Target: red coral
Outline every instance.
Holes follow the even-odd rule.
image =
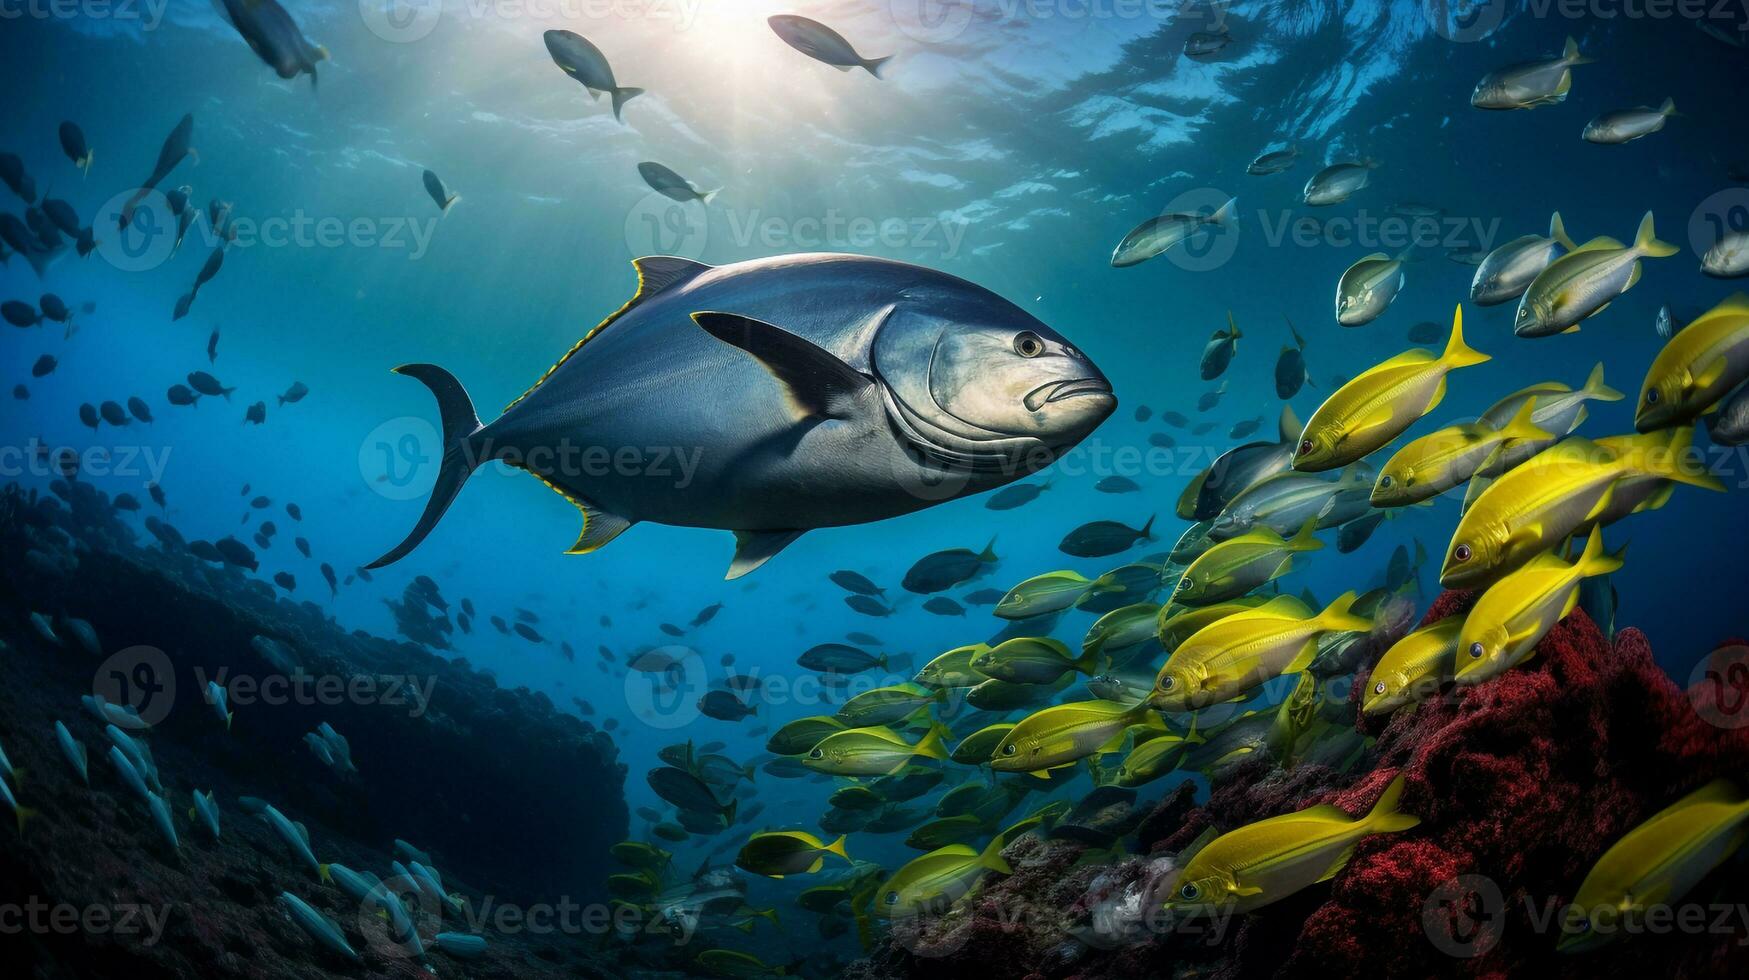
[[[1054,976],[1117,977],[1169,972],[1227,977],[1361,975],[1392,977],[1542,975],[1580,977],[1644,975],[1741,976],[1749,973],[1749,949],[1738,918],[1728,936],[1706,930],[1630,937],[1599,953],[1569,957],[1555,954],[1560,919],[1555,916],[1605,848],[1632,827],[1685,792],[1716,777],[1749,774],[1749,730],[1710,724],[1656,663],[1644,634],[1624,629],[1612,646],[1583,612],[1575,611],[1539,644],[1537,658],[1479,686],[1455,689],[1384,719],[1362,718],[1357,727],[1377,738],[1371,770],[1351,779],[1317,767],[1273,771],[1265,759],[1246,764],[1215,786],[1206,804],[1186,812],[1182,794],[1170,794],[1139,834],[1143,850],[1165,854],[1180,850],[1208,826],[1228,829],[1272,815],[1326,802],[1362,815],[1399,773],[1407,781],[1400,807],[1423,821],[1411,831],[1365,839],[1335,880],[1246,917],[1216,949],[1174,937],[1115,952],[1096,951]],[[1744,875],[1716,874],[1690,897],[1691,902],[1722,905],[1749,901]],[[1446,593],[1436,601],[1425,622],[1464,612],[1475,602],[1473,593]],[[989,968],[1001,962],[987,945],[969,942],[959,966]],[[990,889],[1022,895],[1028,883],[1011,879]],[[1028,937],[1033,953],[1060,937]],[[1036,962],[1010,976],[1040,970]]]

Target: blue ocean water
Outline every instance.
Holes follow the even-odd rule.
[[[1313,383],[1292,400],[1301,420],[1344,378],[1409,347],[1408,328],[1464,310],[1467,339],[1494,360],[1452,376],[1448,397],[1415,432],[1472,417],[1509,391],[1546,380],[1579,385],[1597,362],[1626,400],[1593,406],[1584,434],[1631,433],[1634,394],[1661,342],[1652,325],[1661,305],[1689,320],[1735,290],[1699,272],[1699,255],[1746,212],[1740,101],[1749,55],[1679,17],[1572,17],[1487,4],[1454,21],[1438,3],[966,4],[966,22],[919,20],[912,3],[789,1],[411,7],[392,20],[373,1],[287,5],[304,32],[331,52],[312,79],[278,80],[206,3],[173,0],[134,16],[23,14],[0,27],[1,148],[17,154],[43,193],[69,201],[102,243],[91,257],[61,256],[39,277],[16,255],[0,271],[0,298],[30,301],[51,290],[77,308],[78,331],[3,328],[6,376],[30,397],[6,402],[4,444],[107,449],[126,472],[86,477],[108,493],[164,488],[168,518],[190,538],[234,534],[254,494],[298,503],[305,517],[262,556],[262,576],[291,572],[299,597],[329,603],[316,563],[347,573],[391,547],[414,523],[437,468],[430,394],[388,369],[415,360],[455,372],[488,420],[637,288],[630,258],[669,252],[717,265],[788,252],[845,251],[910,261],[967,278],[1018,304],[1081,347],[1112,380],[1119,411],[1053,471],[1039,500],[1003,513],[966,498],[878,524],[812,531],[747,579],[722,581],[733,545],[727,533],[641,524],[595,555],[565,556],[581,525],[575,509],[526,475],[494,466],[474,478],[430,539],[408,559],[340,589],[330,608],[345,626],[390,634],[389,600],[421,573],[487,612],[538,611],[545,644],[477,626],[453,652],[568,709],[577,696],[615,719],[633,806],[656,804],[640,777],[667,743],[723,739],[738,760],[763,750],[748,728],[831,711],[833,705],[769,704],[745,722],[634,718],[626,700],[638,681],[598,670],[597,655],[680,641],[711,667],[793,677],[801,650],[861,629],[916,663],[1002,627],[983,610],[937,617],[896,584],[924,553],[993,542],[1001,562],[953,596],[1064,567],[1090,575],[1168,547],[1186,525],[1171,513],[1180,490],[1247,418],[1275,431],[1273,368],[1290,320],[1304,338]],[[1662,664],[1680,680],[1717,643],[1743,633],[1739,568],[1749,459],[1722,448],[1708,456],[1732,493],[1680,490],[1670,505],[1622,526],[1617,625],[1644,629]],[[1630,238],[1643,212],[1682,253],[1644,263],[1644,279],[1576,334],[1528,341],[1511,334],[1512,304],[1484,310],[1466,302],[1472,268],[1447,257],[1545,230],[1557,209],[1575,238]],[[194,206],[229,201],[242,233],[182,320],[171,312],[217,244],[201,221],[173,256],[114,231],[112,216],[183,113],[193,113],[196,160],[182,161],[159,188],[192,185]],[[1421,610],[1432,600],[1459,493],[1387,522],[1357,554],[1316,553],[1280,584],[1321,598],[1380,586],[1393,548],[1425,544]],[[1377,322],[1347,330],[1331,314],[1336,277],[1359,257],[1405,244],[1375,222],[1410,204],[1436,209],[1434,243],[1415,249],[1402,295]],[[1569,34],[1595,63],[1578,67],[1566,103],[1527,112],[1482,112],[1467,103],[1476,78],[1507,63],[1556,55]],[[1125,231],[1162,210],[1209,210],[1236,196],[1238,227],[1129,269],[1107,261]],[[606,52],[622,84],[646,88],[619,120],[554,67],[540,40],[548,28],[575,29]],[[808,61],[770,32],[765,17],[788,11],[831,23],[866,55],[894,54],[879,78]],[[1681,111],[1662,132],[1620,147],[1583,143],[1579,130],[1597,113],[1672,97]],[[1095,518],[1139,525],[1154,517],[1154,539],[1112,559],[1078,560],[1057,551],[1063,534]],[[1197,414],[1198,355],[1230,311],[1243,333],[1217,409]],[[1333,209],[1300,204],[1303,182],[1325,162],[1374,159],[1370,186]],[[861,571],[901,600],[888,619],[853,613],[826,574]],[[659,160],[717,196],[708,204],[673,202],[650,191],[635,165]],[[78,405],[146,399],[156,421],[87,429]],[[767,814],[819,810],[829,786],[762,783]],[[237,392],[173,408],[164,391],[201,369]],[[83,176],[55,143],[60,122],[76,120],[96,153]],[[1247,176],[1254,155],[1292,142],[1302,156],[1286,174]],[[1217,25],[1232,38],[1213,58],[1184,57],[1185,39]],[[427,167],[462,199],[442,214],[420,184]],[[1202,438],[1161,425],[1166,410],[1219,423]],[[720,601],[722,613],[677,640],[661,631]],[[1139,481],[1139,493],[1103,495],[1092,484],[1116,473]],[[1147,435],[1166,430],[1181,451],[1148,455]],[[1091,618],[1071,614],[1058,635],[1077,639]],[[311,392],[295,405],[274,400],[296,381]],[[1293,223],[1310,215],[1327,224],[1296,239]],[[47,473],[23,466],[19,483],[46,487]],[[59,361],[45,378],[28,376],[43,353]],[[243,423],[253,402],[266,401],[265,425]],[[904,849],[878,842],[868,859],[897,858]],[[307,537],[313,558],[292,551],[289,534]]]

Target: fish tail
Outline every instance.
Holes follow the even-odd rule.
[[[823,848],[823,850],[836,855],[848,861],[851,860],[845,849],[845,845],[846,835],[840,835],[837,839]]]
[[[1592,63],[1596,60],[1585,56],[1579,50],[1576,40],[1568,35],[1564,46],[1562,59],[1569,67]]]
[[[424,511],[415,527],[399,545],[364,568],[375,569],[393,563],[412,551],[434,528],[452,503],[470,474],[483,462],[472,440],[483,429],[470,398],[458,380],[446,370],[431,364],[408,364],[395,368],[396,373],[412,377],[426,385],[437,399],[442,427],[444,451],[437,479]]]
[[[1621,568],[1624,562],[1620,554],[1604,554],[1601,528],[1593,528],[1588,537],[1584,549],[1574,567],[1581,577],[1592,577],[1609,574]]]
[[[978,560],[982,563],[990,563],[997,561],[997,556],[993,549],[994,544],[996,537],[992,536],[986,546],[978,556]]]
[[[461,195],[457,194],[451,194],[445,201],[442,206],[441,211],[441,215],[447,215],[450,208],[461,200]]]
[[[1315,515],[1307,520],[1292,538],[1288,539],[1285,544],[1289,551],[1310,551],[1322,549],[1323,543],[1313,535],[1317,528],[1318,519]]]
[[[1001,853],[1006,843],[1006,834],[997,834],[980,854],[977,862],[979,866],[998,873],[1006,875],[1013,875],[1013,869],[1003,857]]]
[[[1688,456],[1692,448],[1694,430],[1693,426],[1683,426],[1672,429],[1669,441],[1665,446],[1639,450],[1637,459],[1632,462],[1645,473],[1717,492],[1726,492],[1726,487],[1697,461],[1691,463]]]
[[[1678,247],[1656,239],[1653,213],[1649,211],[1643,217],[1636,234],[1634,249],[1643,255],[1650,257],[1666,257],[1674,255],[1681,251]]]
[[[1672,97],[1667,97],[1660,107],[1659,111],[1661,115],[1668,117],[1682,115],[1677,110],[1674,101]]]
[[[701,204],[707,205],[711,203],[714,199],[724,188],[720,187],[703,193],[699,195],[698,199]]]
[[[622,120],[621,111],[626,102],[635,97],[644,93],[645,89],[633,87],[620,87],[611,90],[611,100],[612,110],[616,120]]]
[[[1449,340],[1442,358],[1449,370],[1478,364],[1491,360],[1490,356],[1475,350],[1465,343],[1462,330],[1463,320],[1461,303],[1455,311]]]
[[[332,883],[331,864],[318,864],[318,876],[321,881],[325,883]]]
[[[1236,212],[1237,198],[1232,196],[1223,205],[1210,215],[1208,222],[1222,227],[1226,227],[1236,222],[1238,217]]]
[[[1139,532],[1138,536],[1138,540],[1149,541],[1153,540],[1152,531],[1152,527],[1156,519],[1157,515],[1150,515],[1149,519],[1145,522]]]
[[[1387,787],[1374,806],[1364,819],[1371,833],[1387,833],[1404,831],[1413,828],[1421,822],[1419,816],[1398,811],[1405,783],[1404,775],[1399,774]]]
[[[1563,249],[1569,252],[1576,250],[1577,246],[1570,237],[1566,231],[1563,220],[1558,211],[1553,213],[1551,219],[1549,237],[1562,246]]]
[[[949,755],[942,737],[947,730],[939,722],[931,723],[929,730],[914,748],[913,754],[937,760],[947,760]]]
[[[1336,598],[1319,616],[1322,626],[1332,631],[1370,631],[1374,625],[1373,621],[1353,613],[1351,608],[1359,596],[1352,590]]]
[[[1231,310],[1227,313],[1229,328],[1229,339],[1234,340],[1239,339],[1242,335]]]
[[[1593,368],[1582,390],[1586,394],[1595,400],[1609,402],[1618,401],[1625,397],[1622,393],[1604,384],[1604,364],[1600,361]]]
[[[861,66],[878,79],[883,78],[881,71],[885,64],[890,60],[892,56],[886,56],[877,58],[869,59],[862,62]]]

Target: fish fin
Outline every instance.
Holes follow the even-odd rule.
[[[1532,440],[1553,439],[1553,435],[1535,425],[1531,418],[1537,400],[1533,397],[1525,400],[1519,411],[1497,432],[1502,439]]]
[[[1334,877],[1341,872],[1352,857],[1355,849],[1354,844],[1350,844],[1339,853],[1333,861],[1317,880],[1319,882],[1327,881]]]
[[[1726,492],[1726,487],[1700,464],[1689,465],[1688,456],[1692,446],[1694,429],[1691,425],[1672,429],[1669,443],[1660,451],[1644,454],[1642,472],[1717,492]]]
[[[1386,833],[1403,831],[1415,827],[1421,822],[1419,817],[1413,814],[1401,812],[1399,808],[1405,780],[1400,773],[1387,787],[1364,819],[1371,833]]]
[[[634,521],[601,508],[580,497],[569,493],[548,482],[551,487],[559,492],[578,508],[584,520],[584,525],[576,542],[564,553],[571,555],[589,554],[605,546],[630,527]]]
[[[443,452],[438,475],[425,508],[415,527],[398,546],[364,567],[374,569],[393,563],[412,551],[436,526],[474,470],[485,461],[474,445],[473,438],[483,430],[470,398],[460,382],[446,370],[432,364],[406,364],[394,369],[396,373],[411,377],[426,385],[437,399],[442,429]]]
[[[1034,770],[1029,772],[1029,775],[1041,779],[1045,779],[1047,780],[1051,778],[1049,770]]]
[[[638,276],[638,286],[633,297],[590,330],[527,390],[506,406],[505,412],[525,399],[589,342],[605,329],[647,298],[710,270],[711,266],[688,259],[671,256],[646,256],[632,260]]]
[[[1631,288],[1639,282],[1642,276],[1642,264],[1636,261],[1631,268],[1628,279],[1623,287],[1624,291]],[[1601,313],[1610,304],[1606,304],[1596,312]]]
[[[1605,250],[1621,250],[1627,247],[1623,243],[1609,236],[1598,236],[1575,248],[1573,252],[1581,252]]]
[[[1550,224],[1549,237],[1569,252],[1575,250],[1576,246],[1566,231],[1563,220],[1558,211],[1553,213]]]
[[[1307,520],[1293,537],[1285,542],[1285,546],[1291,551],[1299,552],[1321,550],[1325,545],[1314,536],[1318,522],[1318,518],[1314,517]]]
[[[1674,493],[1676,486],[1675,482],[1666,482],[1656,491],[1636,508],[1634,512],[1636,513],[1660,509],[1667,504]]]
[[[1591,63],[1595,60],[1582,55],[1574,38],[1570,36],[1566,40],[1563,51],[1562,60],[1569,66],[1581,65]]]
[[[1677,254],[1680,250],[1677,246],[1658,240],[1655,233],[1653,213],[1648,210],[1637,229],[1634,245],[1634,249],[1643,255],[1651,257],[1669,257]],[[1636,264],[1635,277],[1637,281],[1638,269]]]
[[[1462,330],[1463,319],[1461,304],[1455,310],[1449,341],[1441,359],[1446,365],[1448,370],[1483,363],[1491,359],[1489,355],[1484,354],[1469,347],[1464,340]]]
[[[861,62],[861,66],[877,79],[883,78],[881,71],[885,64],[890,60],[892,56],[885,56],[877,58],[867,59]]]
[[[869,378],[829,352],[806,339],[772,324],[731,313],[701,311],[692,314],[693,320],[705,331],[724,343],[737,347],[756,359],[786,390],[786,395],[796,421],[812,418],[848,418],[853,414],[855,398],[874,384]]]
[[[947,734],[947,729],[938,722],[932,724],[926,734],[917,744],[912,753],[940,761],[950,757],[942,737]]]
[[[1229,327],[1228,335],[1230,340],[1238,340],[1242,335],[1233,314],[1230,309],[1227,315]]]
[[[846,837],[842,835],[822,849],[845,859],[847,861],[851,860],[845,849],[845,843]]]
[[[1571,89],[1572,79],[1570,71],[1563,71],[1562,76],[1553,93],[1553,98],[1546,101],[1559,102],[1564,101]],[[1546,104],[1540,102],[1537,104]]]
[[[806,529],[769,531],[735,531],[736,551],[725,576],[725,580],[732,580],[745,575],[761,566],[804,533]]]
[[[611,107],[616,120],[622,120],[622,108],[631,99],[644,93],[645,89],[633,87],[617,87],[611,91]]]
[[[1236,208],[1237,204],[1237,197],[1231,197],[1207,218],[1207,222],[1222,227],[1227,227],[1237,220]]]
[[[1604,554],[1601,529],[1594,527],[1587,539],[1584,550],[1576,563],[1576,570],[1581,577],[1591,577],[1608,574],[1620,569],[1624,563],[1620,553],[1614,554]],[[1577,602],[1577,589],[1572,600]]]
[[[1592,399],[1600,401],[1612,402],[1621,400],[1624,396],[1621,392],[1610,387],[1604,383],[1604,364],[1600,361],[1594,367],[1588,377],[1581,391]]]
[[[1179,518],[1187,521],[1196,519],[1197,506],[1203,487],[1212,471],[1212,467],[1201,470],[1191,481],[1176,502],[1174,512]]]
[[[323,863],[318,865],[318,874],[319,880],[325,883],[332,883],[331,865]]]
[[[1284,403],[1278,426],[1279,441],[1283,443],[1297,443],[1305,428],[1293,411],[1292,406]]]
[[[995,836],[979,855],[977,865],[1004,875],[1013,875],[1013,869],[1002,856],[1001,852],[1006,844],[1007,833],[1002,833]]]
[[[1370,631],[1375,623],[1371,620],[1353,613],[1351,609],[1357,599],[1357,593],[1351,590],[1335,599],[1319,616],[1322,625],[1327,629],[1333,631]]]

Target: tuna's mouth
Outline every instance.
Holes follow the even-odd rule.
[[[1113,392],[1110,385],[1104,378],[1083,378],[1049,383],[1034,389],[1025,396],[1024,403],[1029,411],[1038,411],[1043,405],[1064,399],[1081,395],[1098,394],[1109,395]]]

